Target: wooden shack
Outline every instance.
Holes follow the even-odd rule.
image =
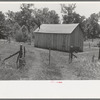
[[[52,50],[56,50],[68,52],[70,48],[70,46],[79,47],[79,51],[83,51],[83,33],[81,29],[79,24],[42,24],[39,29],[38,27],[34,32],[35,39],[34,46],[40,48],[48,49],[50,48]]]

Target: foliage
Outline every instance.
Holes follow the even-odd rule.
[[[70,23],[74,23],[74,15],[72,14],[76,13],[74,11],[76,7],[76,5],[74,4],[69,4],[68,6],[64,4],[61,4],[61,13],[63,14],[62,18],[63,16],[63,23],[68,23],[66,24]]]
[[[94,14],[91,14],[89,18],[87,18],[85,25],[85,30],[87,34],[88,39],[89,38],[93,38],[91,39],[98,37],[99,35],[100,30],[98,22],[99,17],[98,14],[92,13]]]
[[[64,25],[65,23],[69,24],[70,23],[80,23],[80,25],[84,33],[84,38],[92,38],[92,41],[94,37],[95,38],[99,36],[100,30],[98,22],[100,15],[100,13],[94,14],[96,13],[91,14],[89,18],[86,19],[85,16],[82,16],[75,12],[76,4],[68,4],[70,5],[61,4],[61,13],[63,14],[62,18],[63,16],[63,21]]]
[[[56,11],[52,10],[50,11],[49,12],[49,23],[52,24],[59,24],[59,17],[57,13],[56,15]]]
[[[17,31],[16,35],[15,33],[15,38],[17,42],[26,42],[28,39],[28,30],[26,26],[24,25],[19,29],[21,30]]]
[[[6,30],[7,28],[5,22],[5,16],[0,10],[0,38],[5,38],[6,36]]]
[[[59,16],[56,12],[55,10],[49,10],[49,8],[43,8],[39,9],[35,8],[34,4],[28,4],[24,3],[20,5],[20,11],[16,12],[15,12],[8,10],[7,14],[6,12],[6,17],[1,11],[0,14],[0,36],[6,37],[13,36],[11,37],[15,38],[15,34],[17,34],[21,27],[25,26],[28,30],[27,35],[28,33],[28,37],[34,36],[33,32],[38,26],[39,28],[41,24],[59,24],[60,22]],[[100,30],[98,22],[100,18],[100,12],[91,14],[89,18],[85,18],[85,16],[82,16],[76,12],[75,13],[76,4],[72,4],[64,5],[66,4],[61,4],[62,21],[63,24],[76,23],[80,23],[81,29],[83,30],[84,34],[84,38],[92,38],[92,39],[100,36]]]
[[[28,29],[29,33],[30,31],[30,27],[34,27],[35,25],[33,21],[34,20],[34,16],[32,16],[33,9],[30,9],[35,6],[32,4],[22,4],[21,7],[21,11],[15,13],[15,17],[14,18],[16,22],[19,22],[17,23],[21,26],[25,25]]]
[[[40,24],[58,24],[59,23],[59,17],[55,10],[52,10],[50,11],[48,8],[42,8],[42,9],[35,9],[34,13],[36,19],[38,19],[38,21],[40,21]],[[39,23],[39,22],[38,23]]]
[[[79,23],[82,30],[84,34],[84,38],[85,36],[85,23],[86,25],[85,20],[86,19],[85,16],[82,16],[75,12],[76,4],[72,4],[64,5],[66,4],[61,4],[61,11],[63,19],[62,18],[63,22],[61,23],[65,24],[78,23]]]
[[[21,29],[23,42],[26,42],[28,39],[28,30],[26,26],[24,24]]]
[[[23,42],[22,34],[21,31],[18,31],[16,35],[15,33],[15,38],[16,42]]]
[[[66,24],[73,23],[82,23],[84,21],[85,17],[86,16],[82,16],[75,12],[76,4],[68,4],[70,5],[61,4],[61,13],[63,14],[62,18],[63,16],[63,21],[64,25],[66,22]]]

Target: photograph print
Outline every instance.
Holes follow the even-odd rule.
[[[17,2],[13,2],[4,3],[0,2],[0,80],[100,80],[100,2],[67,2],[63,3],[59,2],[54,3],[42,2],[32,2],[27,3]]]

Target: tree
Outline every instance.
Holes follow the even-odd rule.
[[[98,21],[99,17],[98,14],[92,13],[94,14],[91,14],[89,18],[87,18],[86,22],[86,26],[85,26],[88,38],[92,38],[92,42],[94,38],[98,37],[100,29],[99,26]]]
[[[28,30],[26,26],[24,25],[21,27],[22,37],[23,42],[26,42],[28,39]]]
[[[0,10],[0,38],[5,38],[7,36],[6,32],[7,28],[5,22],[5,16]]]
[[[75,12],[76,4],[68,4],[70,5],[61,4],[61,13],[63,14],[62,18],[63,16],[63,23],[69,24],[70,23],[82,23],[84,21],[85,17],[86,16],[81,16]]]
[[[17,23],[14,18],[15,14],[13,11],[8,10],[8,12],[6,14],[6,26],[8,30],[7,29],[8,37],[10,37],[8,36],[13,37],[14,33],[14,29],[12,29],[16,26],[13,26]]]
[[[61,4],[61,13],[63,14],[62,18],[63,16],[63,23],[68,23],[66,24],[70,23],[74,23],[74,15],[72,15],[76,12],[74,11],[76,7],[76,4],[69,4],[68,6],[64,4]]]
[[[28,39],[28,30],[26,26],[24,24],[21,28],[18,24],[19,23],[16,23],[14,29],[15,33],[14,31],[15,35],[15,40],[18,42],[26,42]]]
[[[12,36],[16,41],[20,32],[21,33],[20,29],[21,31],[21,27],[17,22],[13,25],[12,32]]]
[[[15,21],[14,16],[15,18],[15,13],[12,11],[8,10],[7,14],[6,12],[7,18],[11,23],[14,23]]]
[[[32,22],[34,22],[33,19],[34,21],[34,16],[32,16],[33,10],[32,8],[34,8],[34,4],[22,4],[20,8],[21,8],[21,11],[20,12],[16,12],[15,14],[15,18],[14,18],[16,22],[19,22],[17,23],[21,26],[25,25],[28,29],[29,34],[30,33],[30,29],[31,25],[33,28],[35,25],[36,24]]]
[[[18,26],[23,27],[21,26],[26,26],[28,30],[28,34],[31,35],[32,29],[33,27],[33,30],[36,25],[38,26],[39,23],[40,25],[39,20],[37,20],[34,16],[34,12],[33,14],[35,7],[34,9],[34,4],[21,4],[20,8],[21,10],[22,11],[15,12],[9,11],[6,13],[7,17],[6,24],[9,29],[9,34],[13,34],[13,36],[16,32],[15,33],[16,28],[15,30],[16,26],[17,23],[17,27]]]
[[[50,12],[49,10],[49,23],[52,24],[59,24],[59,17],[55,10],[51,10]]]
[[[17,27],[23,27],[23,26],[27,27],[28,31],[28,33],[30,36],[28,37],[31,37],[33,33],[31,32],[34,31],[38,26],[40,29],[40,25],[44,23],[47,24],[58,24],[59,22],[59,17],[57,13],[55,12],[57,11],[51,10],[50,10],[47,8],[38,9],[34,7],[34,4],[21,4],[20,9],[20,11],[16,12],[9,11],[6,13],[7,17],[6,22],[6,26],[7,26],[9,30],[8,32],[10,35],[11,33],[13,37],[17,32],[18,34],[17,29]]]
[[[59,17],[55,10],[51,10],[51,11],[47,8],[43,8],[41,9],[35,9],[34,16],[35,14],[35,18],[36,18],[38,23],[41,24],[58,24],[59,22]]]
[[[86,20],[85,16],[82,16],[75,12],[76,4],[72,4],[64,5],[66,4],[61,4],[61,11],[63,19],[63,24],[68,24],[75,23],[79,23],[82,30],[84,34],[84,38],[85,36],[85,20]]]

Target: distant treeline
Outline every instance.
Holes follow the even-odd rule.
[[[82,16],[76,12],[75,13],[76,4],[70,4],[66,5],[64,4],[60,4],[61,8],[62,20],[60,20],[60,18],[58,14],[57,14],[55,10],[49,10],[49,8],[42,8],[40,9],[36,8],[34,4],[25,4],[25,3],[20,5],[20,11],[16,12],[11,11],[9,10],[5,15],[1,10],[0,13],[0,38],[9,38],[9,37],[14,39],[19,42],[24,42],[29,40],[33,38],[34,38],[34,30],[42,24],[57,24],[64,23],[62,24],[75,23],[80,23],[80,25],[82,29],[84,34],[84,38],[85,40],[89,38],[95,39],[93,38],[99,38],[100,34],[100,25],[98,24],[100,16],[100,12],[91,14],[89,18],[87,18],[84,16]]]

